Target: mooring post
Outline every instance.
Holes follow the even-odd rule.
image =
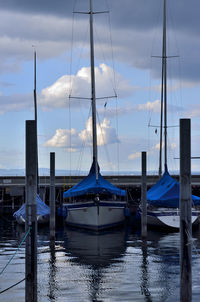
[[[53,240],[55,239],[55,154],[56,153],[52,152],[50,154],[50,239]]]
[[[141,204],[142,208],[141,223],[141,233],[142,237],[146,237],[147,235],[147,187],[146,170],[146,152],[142,152],[142,177],[141,194]]]
[[[192,280],[191,259],[192,255],[191,238],[192,234],[191,213],[191,132],[190,119],[180,119],[180,302],[188,302],[192,301]]]
[[[32,120],[28,120],[26,123],[26,216],[25,231],[30,232],[26,239],[26,249],[25,272],[26,279],[25,284],[25,302],[37,302],[37,216],[36,218],[37,210],[37,205],[36,201],[37,195],[37,143],[36,126],[36,122]]]

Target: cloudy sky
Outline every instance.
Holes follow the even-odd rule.
[[[89,0],[37,0],[33,1],[21,0],[0,0],[0,99],[1,153],[0,168],[25,168],[25,121],[34,118],[33,103],[33,58],[34,48],[37,52],[37,88],[38,112],[39,167],[49,168],[49,153],[56,151],[56,169],[88,170],[90,166],[92,153],[91,144],[91,105],[89,100],[90,94],[89,41],[89,23],[87,14],[77,14],[72,12],[87,12],[89,8]],[[108,98],[97,101],[98,123],[97,130],[99,163],[102,171],[111,171],[115,173],[126,171],[140,171],[140,161],[141,151],[148,151],[148,170],[158,171],[159,139],[161,59],[152,57],[161,55],[163,0],[94,0],[94,11],[109,11],[109,13],[94,15],[96,89],[98,98],[110,97],[117,94],[117,98]],[[170,171],[179,170],[179,162],[174,158],[179,156],[179,118],[192,118],[192,156],[199,156],[200,106],[199,102],[200,88],[200,40],[199,35],[200,21],[199,16],[200,4],[198,0],[167,0],[167,55],[176,57],[168,59],[168,148],[168,165]],[[200,172],[200,161],[196,160],[192,162],[192,171]],[[69,95],[79,97],[84,99],[69,99]]]

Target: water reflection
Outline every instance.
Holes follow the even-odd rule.
[[[149,288],[149,275],[148,268],[149,264],[148,260],[147,243],[146,239],[143,239],[141,244],[142,254],[141,274],[141,294],[145,296],[146,300],[146,301],[150,302],[152,301],[151,296],[151,294]]]
[[[49,297],[50,301],[56,301],[56,293],[58,290],[57,282],[56,277],[57,268],[56,265],[56,255],[55,250],[56,252],[55,244],[55,240],[50,240],[49,246],[50,248],[49,268],[49,281],[48,283],[49,287],[47,296]]]
[[[101,286],[104,282],[104,276],[105,268],[107,268],[115,263],[119,263],[121,259],[125,253],[126,247],[126,234],[124,229],[97,234],[90,232],[83,231],[72,229],[65,229],[64,244],[65,249],[68,256],[72,256],[72,261],[80,266],[86,266],[89,268],[88,273],[88,285],[90,301],[97,301],[101,291]]]
[[[180,281],[179,276],[179,243],[180,238],[179,233],[163,233],[154,231],[154,232],[149,231],[148,235],[149,245],[149,255],[153,261],[151,263],[151,269],[155,268],[155,272],[158,280],[160,284],[158,284],[160,288],[156,290],[158,290],[161,301],[166,301],[169,299],[173,300],[172,297],[176,297],[180,294],[178,290]]]
[[[47,302],[61,302],[100,301],[104,302],[139,301],[153,302],[158,301],[177,301],[179,297],[180,274],[179,270],[179,249],[180,237],[178,233],[169,234],[149,231],[147,239],[142,241],[139,233],[124,229],[98,234],[67,228],[57,229],[55,244],[49,241],[49,226],[38,230],[38,301]],[[0,267],[4,267],[7,262],[16,250],[25,233],[23,228],[11,223],[2,225],[0,221]],[[13,260],[1,277],[1,282],[0,286],[2,290],[18,281],[24,277],[25,261],[24,243]],[[199,284],[200,272],[200,232],[198,231],[192,235],[195,239],[193,249],[193,301],[199,301],[200,288]],[[4,301],[12,302],[15,295],[15,302],[24,301],[24,283],[22,283],[3,295]]]

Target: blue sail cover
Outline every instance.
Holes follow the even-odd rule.
[[[180,186],[179,182],[172,178],[168,172],[169,171],[165,171],[161,179],[153,186],[148,190],[147,195],[147,200],[148,204],[159,207],[163,207],[178,208],[179,206],[179,202]],[[192,195],[192,201],[193,205],[200,205],[200,197],[199,197]]]
[[[95,168],[95,164],[93,160],[93,162],[90,171],[87,177],[84,178],[81,182],[77,184],[67,191],[63,193],[63,198],[66,198],[79,196],[92,193],[93,194],[98,194],[103,193],[108,194],[106,193],[114,194],[120,196],[125,196],[126,194],[125,190],[122,190],[116,187],[110,183],[102,177],[99,170],[99,165],[98,168],[98,180],[96,180]]]
[[[38,194],[37,195],[37,201],[36,199],[37,205],[37,215],[42,215],[40,216],[49,215],[50,213],[50,209],[40,198]],[[26,204],[23,204],[18,211],[16,211],[13,215],[16,219],[20,217],[21,216],[25,219],[26,208]]]

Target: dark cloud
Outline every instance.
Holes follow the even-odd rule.
[[[32,13],[47,14],[58,15],[69,14],[72,10],[72,6],[73,2],[72,1],[64,0],[55,1],[51,0],[37,0],[33,1],[19,0],[21,1],[15,0],[8,0],[4,1],[1,1],[0,6],[0,8],[4,10],[8,10],[23,13],[21,12],[26,12],[32,14]]]
[[[104,0],[100,1],[98,0],[94,0],[94,9],[99,10],[110,9],[114,21],[116,26],[125,26],[136,25],[141,28],[143,27],[155,25],[155,21],[162,10],[162,5],[163,1],[159,0],[112,0],[108,1]],[[21,0],[7,0],[5,1],[1,1],[0,8],[13,11],[58,15],[66,16],[72,13],[73,9],[87,11],[89,7],[89,0],[61,0],[57,1],[51,0],[37,0],[33,1]],[[194,27],[199,23],[199,12],[200,4],[199,0],[176,0],[178,1],[168,0],[167,4],[170,17],[173,17],[180,26],[184,26],[187,30]]]
[[[110,9],[113,23],[117,27],[126,27],[130,28],[133,26],[141,29],[154,27],[158,21],[162,25],[162,19],[161,17],[163,0],[159,0],[106,0],[94,0],[93,3],[94,10],[104,10]],[[26,12],[31,14],[35,13],[40,14],[49,14],[59,16],[70,16],[74,8],[77,11],[88,11],[89,7],[89,0],[61,0],[57,1],[53,0],[37,0],[33,1],[21,0],[8,0],[0,2],[0,10],[9,10],[15,12],[17,11],[21,13]],[[179,29],[183,29],[187,31],[198,31],[200,3],[199,0],[168,0],[167,2],[169,18],[173,18],[175,24]]]
[[[10,59],[16,55],[18,62],[30,58],[28,45],[35,41],[41,44],[43,58],[47,58],[59,55],[66,50],[66,46],[70,49],[69,42],[71,34],[71,27],[72,11],[88,11],[89,5],[89,0],[61,0],[57,1],[47,0],[37,0],[33,1],[21,0],[8,0],[4,1],[0,1],[0,12],[10,13],[11,15],[18,14],[18,19],[11,18],[4,22],[4,20],[0,21],[0,37],[8,37],[12,39],[18,38],[15,45],[21,44],[23,46],[11,49],[10,45],[10,41],[4,39],[0,44],[6,47],[0,49],[0,57],[3,52],[3,57],[5,62],[7,61],[6,56]],[[152,74],[156,77],[160,77],[160,62],[152,64],[151,55],[161,55],[163,0],[94,0],[94,10],[98,11],[110,9],[112,33],[112,38],[115,58],[121,62],[140,69],[149,69],[153,67]],[[200,63],[199,56],[200,43],[199,39],[200,17],[199,19],[200,4],[200,0],[167,0],[167,17],[168,47],[168,55],[179,55],[182,68],[181,73],[181,77],[187,81],[200,81],[199,67]],[[106,54],[108,51],[107,47],[108,41],[108,26],[109,22],[105,23],[105,15],[95,15],[95,22],[99,37],[95,51],[97,58],[100,58],[100,48],[104,48]],[[75,15],[80,25],[88,24],[87,16],[83,15]],[[180,71],[176,63],[172,69],[172,76],[176,79],[180,77]],[[74,43],[81,44],[82,32],[78,37],[74,35]],[[20,23],[20,15],[23,15],[22,22]],[[30,18],[30,26],[28,23]]]

